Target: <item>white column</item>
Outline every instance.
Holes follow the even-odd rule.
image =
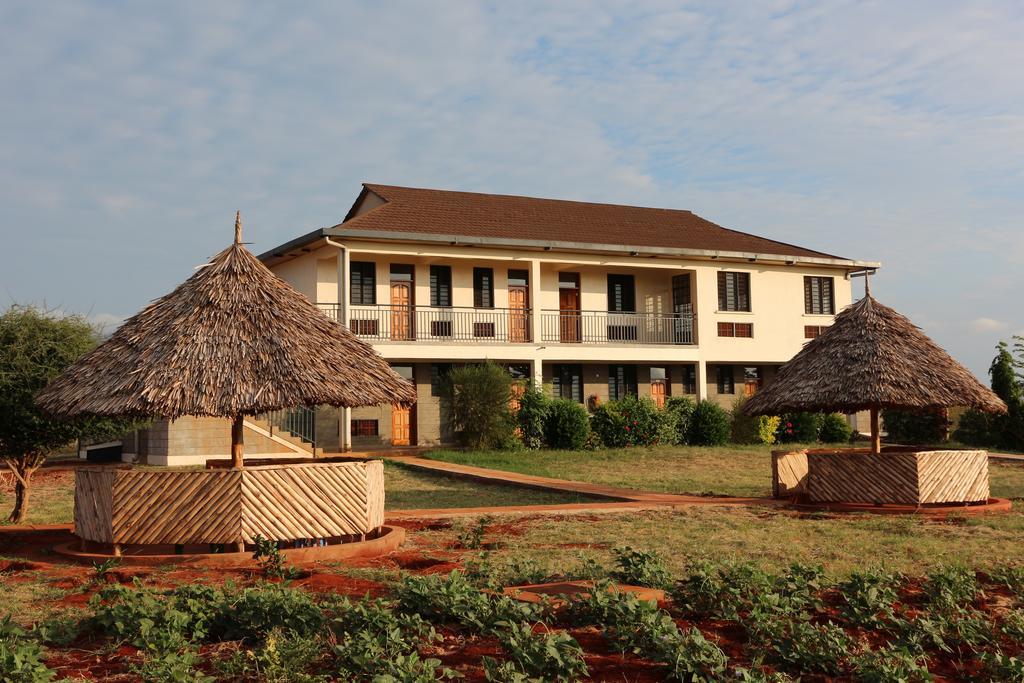
[[[539,390],[543,390],[543,375],[542,362],[539,358],[532,361],[531,367],[533,384]]]
[[[708,400],[708,388],[707,365],[706,360],[699,360],[697,363],[696,373],[697,385],[697,394],[698,400]]]
[[[530,297],[529,305],[531,310],[531,339],[534,344],[539,344],[541,341],[541,313],[540,309],[541,293],[541,265],[539,260],[530,260],[530,285],[529,289]],[[539,360],[536,364],[535,375],[539,375],[540,371],[539,369],[540,365]]]
[[[338,258],[338,322],[349,327],[349,311],[350,297],[348,292],[350,277],[350,254],[348,248],[340,248]],[[339,421],[339,447],[342,452],[347,452],[351,450],[351,408],[342,408]]]

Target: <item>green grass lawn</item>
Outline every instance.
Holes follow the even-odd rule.
[[[598,483],[607,485],[678,494],[714,494],[726,496],[769,497],[771,489],[770,450],[780,447],[727,445],[722,447],[671,447],[614,449],[591,451],[467,451],[434,450],[425,457],[454,463],[484,467],[526,474]],[[990,481],[992,496],[1024,499],[1024,463],[995,461],[990,464]]]

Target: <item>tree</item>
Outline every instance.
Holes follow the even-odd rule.
[[[997,354],[989,369],[992,389],[1007,405],[1008,410],[1006,415],[995,416],[992,421],[995,440],[998,446],[1013,449],[1024,449],[1024,377],[1021,372],[1024,368],[1024,338],[1015,335],[1013,353],[1006,342],[1000,342],[997,347]]]
[[[35,394],[78,358],[97,344],[98,332],[80,316],[59,317],[34,307],[14,305],[0,316],[0,457],[13,473],[15,480],[15,505],[8,519],[16,524],[22,522],[27,512],[32,474],[43,464],[49,454],[79,438],[110,437],[122,434],[135,426],[132,421],[95,418],[72,421],[55,420],[38,410],[34,403]]]
[[[465,446],[474,449],[504,447],[513,442],[515,425],[510,409],[512,379],[507,370],[493,362],[489,361],[483,364],[453,368],[446,377],[442,398],[446,405],[447,419],[451,429]]]

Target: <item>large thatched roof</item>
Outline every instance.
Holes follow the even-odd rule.
[[[990,412],[1006,412],[1006,406],[999,398],[903,315],[879,303],[868,294],[836,316],[834,323],[782,367],[773,382],[744,403],[744,412],[752,415],[779,414],[798,411],[832,411],[848,413],[874,408],[921,409],[956,406],[967,406]]]
[[[415,391],[368,345],[318,310],[312,302],[272,273],[240,243],[240,226],[236,221],[236,241],[171,293],[157,300],[124,323],[112,337],[79,360],[38,395],[38,406],[59,418],[83,415],[133,415],[174,419],[184,415],[225,417],[258,414],[288,407],[324,404],[349,407],[415,401]]]

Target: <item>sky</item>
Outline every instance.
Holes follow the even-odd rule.
[[[982,378],[998,341],[1024,332],[1024,7],[1020,2],[599,2],[185,2],[45,2],[6,0],[0,9],[0,304],[34,303],[113,325],[178,284],[231,239],[235,209],[242,209],[246,238],[258,252],[343,218],[363,181],[688,209],[725,226],[855,259],[882,261],[871,293],[908,316]]]

